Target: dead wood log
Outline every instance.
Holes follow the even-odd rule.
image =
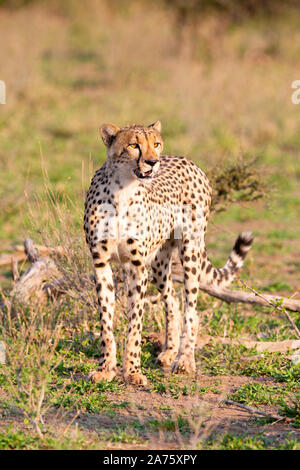
[[[27,304],[30,298],[38,302],[44,302],[48,296],[45,287],[46,283],[61,278],[61,275],[53,260],[48,257],[41,257],[37,250],[30,239],[26,239],[24,243],[24,251],[31,265],[16,282],[11,293],[12,300],[14,304]]]

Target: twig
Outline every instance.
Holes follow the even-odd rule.
[[[18,264],[18,260],[16,258],[12,257],[11,260],[11,266],[13,281],[16,282],[19,278]]]
[[[242,284],[256,295],[264,300],[271,306],[283,313],[284,313],[291,324],[297,335],[299,339],[300,337],[300,332],[297,326],[292,318],[286,310],[284,304],[283,299],[279,299],[279,298],[273,302],[271,301],[263,295],[259,293],[249,286],[247,284],[245,281],[241,281]],[[277,304],[280,300],[281,304]]]
[[[265,417],[273,419],[278,421],[286,419],[284,418],[286,417],[281,417],[278,415],[273,415],[269,413],[266,413],[262,411],[255,408],[250,407],[228,399],[224,399],[221,403],[222,403],[235,406],[253,414],[257,414]]]
[[[66,433],[69,429],[75,420],[80,414],[81,410],[77,410],[77,411],[74,416],[73,416],[71,420],[64,430],[63,433],[64,436]]]

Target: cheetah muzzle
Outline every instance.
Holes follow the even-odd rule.
[[[153,173],[152,169],[144,173],[143,173],[137,168],[134,172],[135,176],[139,179],[152,179],[152,173]]]
[[[151,180],[154,174],[158,171],[159,167],[159,160],[152,159],[150,160],[146,160],[144,163],[144,167],[146,167],[146,171],[142,171],[140,167],[140,163],[141,159],[140,156],[137,162],[137,166],[135,170],[133,170],[134,175],[139,179],[147,180]]]

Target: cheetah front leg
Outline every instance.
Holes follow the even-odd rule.
[[[135,261],[135,267],[128,269],[128,304],[129,326],[123,365],[123,370],[125,382],[134,385],[147,385],[147,378],[141,373],[140,359],[141,355],[141,336],[143,316],[148,274],[146,268],[141,265],[136,265],[141,261]]]
[[[93,382],[97,382],[103,380],[112,381],[115,376],[117,371],[116,364],[116,346],[113,331],[113,323],[115,299],[114,290],[112,271],[108,262],[101,259],[99,254],[93,253],[95,270],[96,284],[100,314],[100,345],[101,349],[100,360],[98,370],[91,373],[90,377]]]

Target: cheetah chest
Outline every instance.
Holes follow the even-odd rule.
[[[172,214],[168,206],[156,200],[152,199],[148,188],[140,184],[137,180],[133,180],[123,186],[119,182],[112,181],[109,187],[109,192],[106,190],[102,197],[102,203],[98,208],[98,240],[106,239],[110,239],[111,255],[111,260],[117,262],[126,263],[138,252],[146,264],[148,264],[164,240],[168,237],[173,225]]]

